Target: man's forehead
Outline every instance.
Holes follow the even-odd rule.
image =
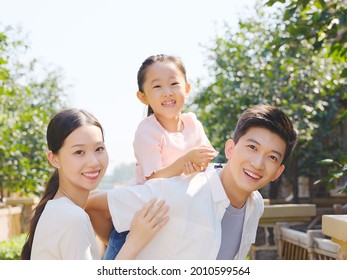
[[[277,153],[283,157],[285,151],[286,145],[285,141],[278,135],[268,129],[259,127],[253,127],[249,129],[246,132],[239,140],[251,142],[273,151]]]

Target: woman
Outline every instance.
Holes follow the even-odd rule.
[[[73,109],[67,109],[55,115],[48,125],[47,132],[47,141],[48,147],[47,158],[55,170],[47,184],[45,192],[35,211],[30,224],[30,228],[27,240],[22,250],[21,259],[79,259],[101,259],[95,236],[89,217],[83,209],[91,191],[97,187],[105,172],[108,165],[108,156],[104,141],[104,136],[101,124],[89,113],[83,110]],[[166,223],[169,218],[165,216],[168,208],[162,201],[154,205],[156,201],[152,200],[141,210],[134,215],[132,226],[133,231],[116,259],[134,259],[141,250]]]

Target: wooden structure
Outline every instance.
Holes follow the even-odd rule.
[[[265,200],[264,212],[259,222],[258,231],[257,235],[260,235],[261,231],[263,234],[263,240],[257,240],[255,244],[251,246],[250,257],[252,259],[259,259],[258,255],[262,252],[265,254],[267,253],[272,256],[264,258],[267,259],[272,259],[276,258],[277,252],[277,241],[274,230],[276,224],[280,222],[288,222],[292,223],[305,222],[310,222],[316,215],[316,206],[313,204],[287,204],[269,205]],[[264,259],[262,256],[261,259]]]
[[[322,230],[323,234],[324,234],[331,237],[332,242],[333,242],[338,245],[339,245],[339,249],[337,259],[340,259],[347,260],[347,215],[323,215],[322,220]]]
[[[21,219],[21,215],[22,211],[21,207],[3,206],[5,207],[0,208],[0,241],[6,240],[16,236],[20,235],[22,231]]]
[[[277,240],[278,250],[278,259],[283,260],[330,260],[337,259],[338,253],[340,246],[325,237],[321,230],[308,230],[304,232],[290,228],[291,224],[284,222],[282,223],[277,223],[275,229],[275,235]]]

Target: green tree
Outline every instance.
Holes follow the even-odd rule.
[[[0,200],[7,194],[18,192],[25,195],[31,193],[38,194],[45,183],[49,174],[50,168],[45,157],[46,144],[45,137],[45,131],[48,121],[56,111],[62,108],[64,104],[63,97],[64,88],[62,84],[62,78],[57,70],[47,69],[35,59],[25,63],[28,46],[20,30],[0,25]]]
[[[191,109],[195,110],[199,118],[205,126],[209,137],[213,145],[221,151],[224,149],[224,144],[235,126],[239,114],[252,104],[269,103],[280,107],[291,116],[299,132],[299,145],[286,171],[287,177],[293,187],[294,195],[297,200],[297,179],[299,175],[309,175],[313,179],[319,175],[320,168],[312,168],[317,166],[317,156],[325,154],[338,153],[338,138],[331,133],[335,129],[334,124],[339,105],[340,92],[331,93],[329,89],[336,81],[341,70],[341,65],[334,64],[332,59],[326,57],[324,52],[317,53],[309,44],[302,44],[294,48],[284,46],[274,51],[276,47],[275,43],[286,32],[282,20],[281,10],[273,10],[268,14],[263,7],[257,5],[257,17],[241,20],[236,30],[226,25],[224,35],[216,38],[214,46],[208,48],[209,71],[214,80],[208,86],[203,86],[192,102]],[[225,161],[224,156],[221,152],[218,161]]]
[[[336,117],[335,123],[339,123],[341,127],[342,141],[343,152],[339,155],[331,156],[321,162],[324,165],[332,166],[328,172],[328,176],[316,183],[331,183],[327,186],[333,185],[338,179],[344,185],[344,192],[347,192],[347,180],[346,176],[347,156],[347,147],[346,134],[347,126],[346,122],[347,114],[347,93],[346,89],[347,67],[347,0],[331,0],[327,1],[321,0],[294,0],[290,1],[280,0],[269,0],[266,5],[273,6],[271,5],[282,3],[284,7],[283,19],[285,26],[285,35],[274,42],[276,45],[275,51],[284,46],[288,46],[294,48],[302,44],[310,44],[316,52],[325,52],[333,61],[333,62],[342,66],[339,73],[340,78],[330,85],[329,92],[336,95],[339,93],[339,98],[335,101],[340,104]]]

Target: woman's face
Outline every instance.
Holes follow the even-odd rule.
[[[91,191],[97,187],[106,171],[109,160],[107,151],[104,144],[102,132],[100,128],[94,125],[87,124],[78,128],[74,131],[66,138],[62,147],[54,157],[54,163],[50,162],[58,169],[60,184],[66,189],[73,189],[79,191]]]

